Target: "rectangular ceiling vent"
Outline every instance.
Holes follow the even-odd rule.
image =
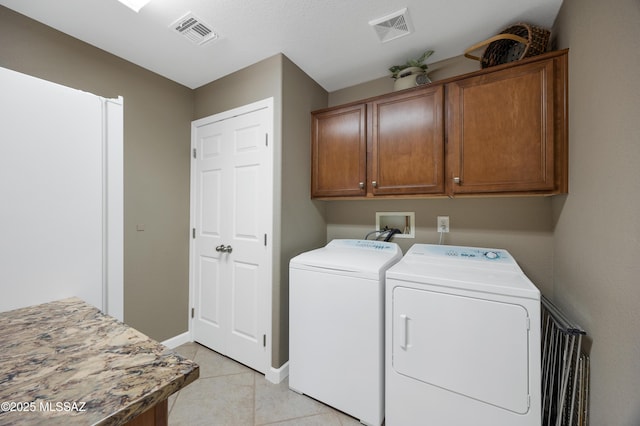
[[[209,26],[190,12],[170,25],[175,31],[186,38],[194,44],[201,45],[207,42],[218,38],[218,34],[212,30],[211,26]]]
[[[383,17],[370,21],[369,20],[369,25],[373,27],[379,37],[380,41],[384,43],[410,34],[414,31],[410,22],[407,8],[403,8],[403,9]]]

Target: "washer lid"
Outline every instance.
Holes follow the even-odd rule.
[[[421,244],[414,244],[401,261],[386,271],[386,278],[391,279],[473,291],[529,298],[540,300],[540,293],[536,286],[526,276],[513,258],[506,250],[485,248]]]
[[[402,256],[402,252],[396,243],[368,240],[339,239],[333,240],[324,247],[303,253],[290,260],[290,268],[324,270],[328,272],[343,273],[350,275],[360,275],[364,277],[377,279],[390,266],[397,262]]]

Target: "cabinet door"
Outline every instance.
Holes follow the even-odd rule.
[[[337,196],[362,196],[366,194],[365,182],[366,176],[366,104],[361,104],[328,111],[320,112],[312,114],[312,180],[311,193],[312,197]]]
[[[448,85],[448,132],[449,154],[448,171],[452,193],[478,193],[544,191],[551,192],[554,188],[554,61],[550,60],[528,64],[457,81]]]
[[[443,104],[443,87],[439,85],[401,94],[372,101],[372,157],[370,170],[371,192],[375,195],[398,194],[428,194],[444,192],[444,145]]]

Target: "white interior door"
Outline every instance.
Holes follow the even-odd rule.
[[[269,364],[267,338],[270,333],[271,246],[269,242],[272,226],[272,159],[270,142],[273,114],[270,100],[195,121],[192,126],[192,146],[194,153],[192,168],[192,218],[193,230],[191,251],[192,327],[194,340],[264,373]]]

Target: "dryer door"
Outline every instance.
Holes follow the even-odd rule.
[[[449,391],[521,414],[529,411],[529,356],[528,351],[529,323],[526,309],[520,305],[403,287],[395,287],[393,291],[393,331],[392,366],[397,373]]]

